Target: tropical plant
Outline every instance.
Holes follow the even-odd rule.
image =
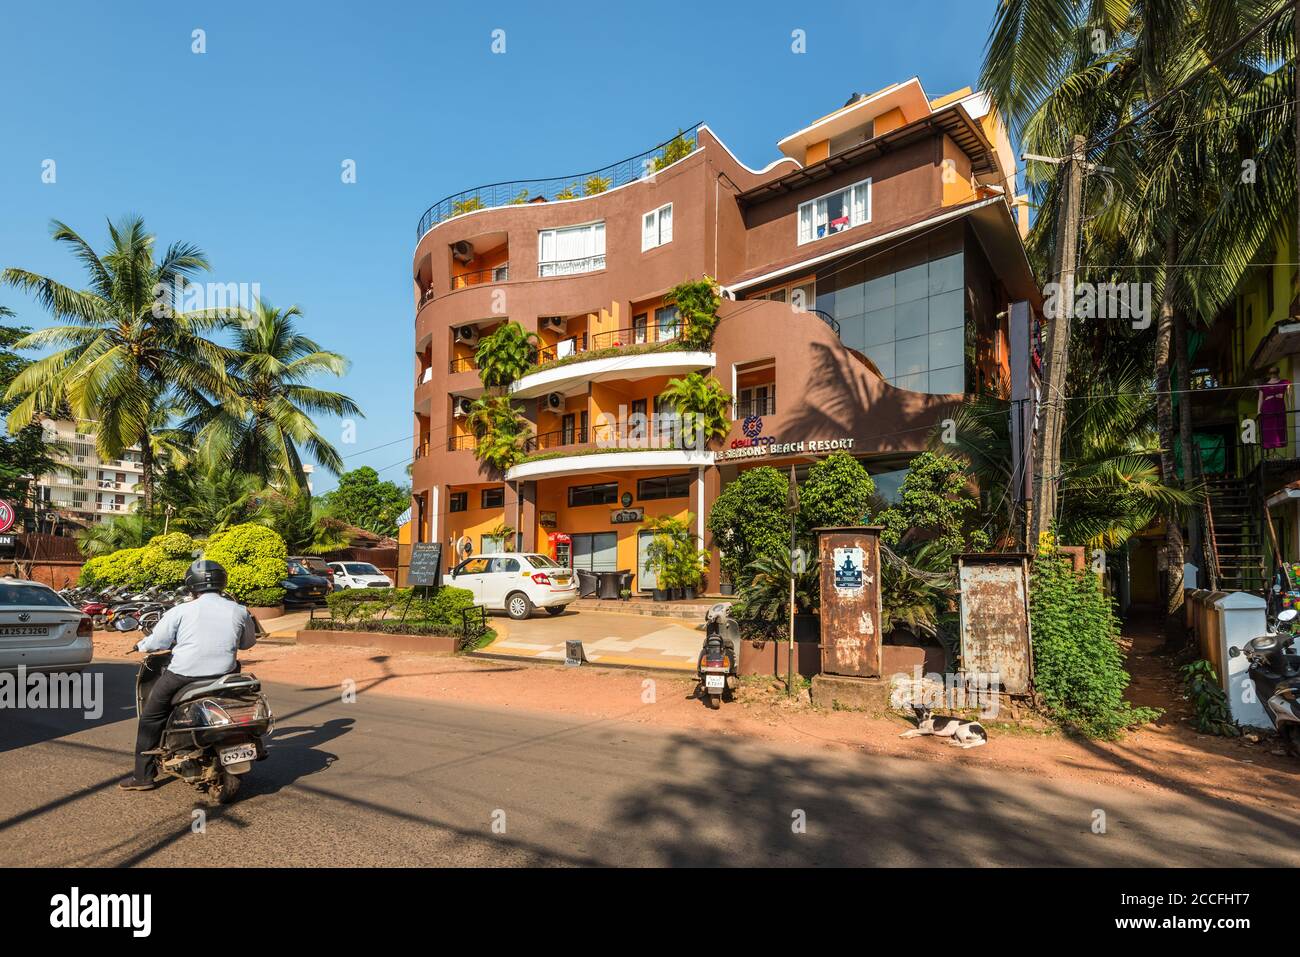
[[[685,517],[661,516],[646,518],[643,529],[654,534],[645,548],[645,562],[648,569],[653,572],[659,588],[697,588],[702,581],[708,562],[708,554],[698,547],[691,529],[693,516],[688,512]]]
[[[224,395],[229,350],[204,336],[239,313],[237,308],[181,311],[192,278],[210,267],[202,251],[190,243],[174,243],[155,261],[155,240],[138,217],[128,217],[118,224],[109,224],[110,247],[102,256],[65,223],[53,223],[53,240],[68,245],[89,275],[90,287],[82,291],[25,269],[7,268],[0,277],[5,283],[28,292],[61,324],[35,331],[16,343],[17,348],[47,349],[55,346],[56,351],[28,365],[10,384],[5,398],[16,401],[7,418],[11,434],[18,432],[41,414],[67,408],[74,417],[96,421],[96,443],[101,457],[120,458],[127,448],[138,445],[142,448],[142,492],[146,512],[152,508],[155,476],[154,449],[149,434],[159,408],[195,405],[203,395]]]
[[[720,320],[717,314],[721,301],[720,287],[712,277],[705,276],[700,279],[683,282],[669,290],[664,299],[666,304],[676,306],[684,325],[680,340],[685,347],[694,351],[712,351],[714,333]]]
[[[452,201],[452,216],[455,216],[487,208],[478,196],[474,196],[461,200]]]
[[[766,465],[742,472],[722,489],[709,512],[707,523],[715,544],[720,551],[720,564],[729,581],[741,590],[748,580],[746,568],[765,555],[784,562],[789,551],[789,516],[785,510],[790,485],[785,476],[775,469]]]
[[[593,173],[585,182],[583,190],[585,196],[591,196],[599,194],[609,189],[612,183],[612,179],[608,177],[602,177]]]
[[[499,550],[505,552],[514,552],[517,538],[516,529],[503,521],[491,528],[485,533],[485,537],[493,539],[500,543]]]
[[[1242,730],[1232,716],[1227,696],[1220,684],[1216,670],[1210,661],[1202,659],[1183,665],[1179,670],[1179,678],[1185,698],[1193,705],[1196,729],[1202,733],[1228,737],[1240,736]]]
[[[235,327],[235,352],[228,357],[228,386],[211,401],[204,401],[183,427],[197,434],[197,446],[205,450],[207,460],[256,477],[266,484],[305,488],[307,481],[299,448],[306,448],[321,466],[337,475],[343,468],[342,456],[325,438],[312,418],[316,415],[361,416],[357,403],[345,395],[312,387],[307,381],[321,373],[341,376],[349,364],[341,354],[323,350],[316,342],[298,332],[296,321],[303,314],[297,305],[281,310],[259,300],[250,314]]]
[[[1089,737],[1114,738],[1125,729],[1157,718],[1158,710],[1134,707],[1122,697],[1129,682],[1119,645],[1119,628],[1110,597],[1103,591],[1098,576],[1090,571],[1074,572],[1070,561],[1051,548],[1040,552],[1033,566],[1030,594],[1030,613],[1034,647],[1034,690],[1050,714],[1064,726]]]
[[[91,557],[107,555],[120,550],[142,548],[161,530],[160,526],[152,517],[142,514],[130,514],[114,517],[105,522],[92,524],[78,534],[78,544],[82,554]]]
[[[989,547],[989,537],[983,529],[971,527],[979,514],[979,503],[972,491],[969,473],[961,462],[949,455],[926,451],[914,458],[900,487],[898,501],[888,506],[877,515],[877,522],[883,526],[882,539],[887,545],[898,545],[906,536],[935,538],[949,555],[959,551],[980,551]],[[970,420],[968,416],[957,421],[964,423]]]
[[[686,138],[683,132],[679,129],[678,133],[663,147],[662,151],[653,161],[653,170],[657,172],[687,156],[694,151],[696,144]]]
[[[248,523],[232,527],[209,538],[204,548],[203,558],[220,563],[228,573],[227,592],[244,601],[258,589],[275,587],[285,579],[287,571],[286,560],[289,552],[285,542],[273,529],[259,524]]]
[[[384,536],[395,536],[397,532],[396,520],[410,505],[410,489],[388,481],[381,481],[373,468],[364,466],[342,474],[335,489],[326,494],[325,498],[333,514],[353,526]]]
[[[724,391],[717,379],[696,372],[684,377],[669,379],[659,398],[681,417],[680,442],[683,447],[702,446],[713,440],[725,437],[730,431],[732,397]]]
[[[475,358],[481,380],[486,388],[499,392],[503,390],[529,370],[535,361],[540,340],[537,333],[526,330],[519,322],[511,321],[503,324],[491,334],[483,338],[476,349]]]
[[[777,624],[788,621],[790,604],[790,585],[793,576],[795,587],[795,614],[812,614],[820,605],[820,562],[809,562],[804,571],[795,573],[788,558],[771,555],[762,555],[745,567],[744,583],[738,591],[736,616]]]
[[[848,452],[836,451],[810,466],[804,482],[799,489],[799,526],[802,535],[808,536],[819,527],[862,525],[868,523],[870,510],[876,498],[874,482],[863,466]]]
[[[881,566],[882,634],[889,634],[897,629],[907,629],[918,635],[938,637],[940,624],[951,608],[955,584],[950,550],[943,541],[932,540],[923,543],[911,550],[896,552],[886,545],[881,546]]]
[[[564,200],[575,199],[579,197],[576,183],[567,185],[561,190],[557,192],[553,198],[556,200]]]
[[[347,523],[333,515],[328,504],[323,498],[314,496],[304,489],[294,489],[287,492],[267,490],[264,504],[254,521],[273,530],[293,554],[319,555],[337,551],[350,545],[351,537]]]
[[[1077,363],[1064,433],[1058,494],[1057,536],[1061,541],[1096,548],[1114,549],[1159,517],[1175,515],[1194,501],[1193,495],[1162,480],[1157,463],[1158,446],[1153,407],[1144,379],[1133,365],[1114,371],[1099,369],[1090,372]],[[965,461],[967,473],[992,495],[987,523],[1000,523],[1004,535],[1009,528],[1012,475],[1009,432],[1010,403],[995,396],[981,395],[965,404],[955,416],[954,443],[942,445]]]
[[[192,462],[183,466],[165,469],[159,480],[158,499],[168,526],[193,534],[207,535],[251,520],[262,504],[259,497],[264,487],[256,477],[235,471],[225,466]]]
[[[476,437],[475,456],[479,460],[502,474],[521,460],[524,455],[524,442],[530,433],[530,428],[520,409],[508,396],[486,393],[473,401],[466,419],[466,426]]]

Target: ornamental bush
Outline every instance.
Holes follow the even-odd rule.
[[[1053,718],[1067,728],[1089,737],[1112,739],[1125,729],[1157,718],[1159,710],[1135,707],[1122,697],[1130,679],[1123,666],[1123,659],[1118,642],[1119,628],[1110,598],[1103,590],[1096,575],[1089,571],[1074,572],[1070,562],[1053,549],[1040,554],[1034,565],[1031,586],[1031,629],[1033,645],[1035,690]]]
[[[729,581],[738,588],[747,582],[745,569],[758,558],[769,556],[784,562],[788,553],[789,541],[789,517],[786,510],[789,483],[783,474],[770,466],[760,466],[743,472],[723,489],[709,513],[708,526],[721,553],[720,564]]]
[[[800,500],[799,525],[804,535],[810,535],[813,528],[823,527],[864,525],[868,522],[870,509],[875,497],[874,483],[867,471],[853,456],[844,451],[836,451],[810,467],[806,478],[799,490]]]
[[[227,593],[242,601],[247,601],[256,590],[276,587],[286,576],[287,547],[280,535],[265,526],[248,523],[234,526],[209,538],[202,555],[206,559],[220,563],[228,573]]]
[[[141,575],[146,585],[157,585],[165,587],[175,587],[181,584],[197,550],[196,544],[190,536],[180,531],[153,537],[141,551],[139,563]]]
[[[475,604],[472,592],[467,589],[444,586],[431,596],[426,596],[423,589],[402,588],[398,589],[347,589],[330,594],[326,600],[334,621],[339,624],[392,623],[404,618],[406,624],[448,629],[446,633],[457,633],[462,626],[462,612]],[[416,631],[412,633],[444,633],[436,630],[432,632]]]

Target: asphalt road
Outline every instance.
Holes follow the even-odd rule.
[[[132,664],[103,663],[108,709],[98,722],[69,711],[0,711],[0,865],[304,865],[1253,865],[1300,865],[1300,829],[1277,814],[1205,798],[1058,783],[1006,773],[955,771],[953,766],[808,748],[779,748],[730,737],[703,738],[602,720],[590,721],[363,694],[346,705],[336,688],[268,687],[278,721],[269,756],[246,779],[239,801],[227,808],[212,807],[175,780],[153,792],[121,793],[114,783],[128,768],[133,733]],[[194,808],[207,812],[204,832],[192,830]],[[1105,834],[1093,833],[1096,811],[1105,811]]]

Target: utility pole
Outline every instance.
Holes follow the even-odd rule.
[[[1056,516],[1061,444],[1070,335],[1070,322],[1073,312],[1075,273],[1079,247],[1085,138],[1077,133],[1072,139],[1070,154],[1056,161],[1043,157],[1025,157],[1063,164],[1063,187],[1058,198],[1057,231],[1053,281],[1057,284],[1056,309],[1049,310],[1042,404],[1043,420],[1038,433],[1034,459],[1038,467],[1028,545],[1028,551],[1036,552],[1041,533],[1049,531]]]

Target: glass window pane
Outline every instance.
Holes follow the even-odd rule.
[[[947,369],[931,370],[929,374],[929,391],[941,394],[960,394],[964,392],[964,367],[959,365]]]
[[[896,387],[918,392],[929,392],[928,375],[925,371],[916,374],[897,377],[893,383]]]
[[[863,309],[868,312],[895,305],[895,274],[890,274],[867,281],[863,286]]]
[[[928,337],[923,336],[896,341],[896,359],[895,374],[900,377],[923,372],[928,368]]]
[[[836,318],[858,315],[866,311],[864,303],[864,285],[855,283],[847,286],[841,286],[837,292],[835,301],[836,309]],[[811,299],[806,299],[804,308],[812,308],[813,304]]]
[[[890,307],[865,314],[865,321],[864,344],[872,346],[892,341],[896,337],[895,324],[895,309]]]
[[[841,341],[849,348],[863,350],[867,343],[867,338],[865,328],[866,317],[855,316],[839,320],[841,329]]]
[[[896,308],[896,335],[901,338],[907,338],[922,334],[928,330],[928,300],[921,299],[900,303]]]
[[[863,350],[880,371],[883,378],[889,380],[893,379],[895,368],[895,343],[891,341],[878,345],[869,347]]]
[[[931,295],[959,290],[964,286],[963,254],[959,252],[953,255],[929,262],[929,291]]]
[[[929,305],[929,331],[933,332],[963,326],[964,320],[963,289],[932,296],[928,301]]]
[[[930,334],[929,339],[929,356],[928,367],[932,369],[961,365],[963,361],[963,329],[958,328]]]
[[[896,273],[895,298],[898,303],[906,302],[922,298],[928,295],[928,272],[927,263],[902,270]]]

